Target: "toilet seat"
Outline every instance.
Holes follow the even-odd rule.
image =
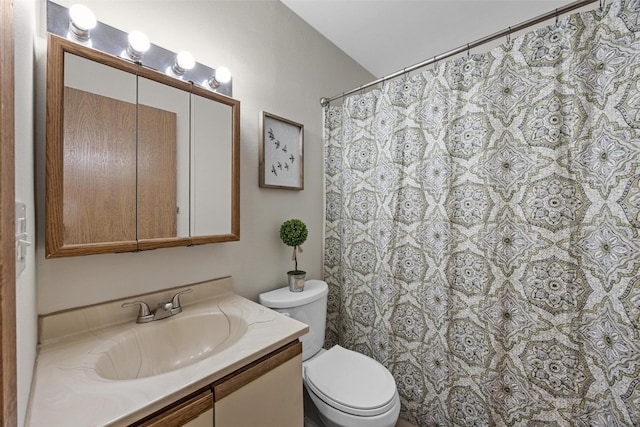
[[[394,378],[386,368],[378,362],[364,355],[336,345],[318,357],[305,364],[304,371],[304,377],[307,387],[323,401],[329,405],[345,413],[360,416],[374,416],[387,412],[394,406],[397,394]]]

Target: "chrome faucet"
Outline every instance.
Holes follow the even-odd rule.
[[[180,302],[180,295],[192,292],[191,287],[175,294],[169,302],[160,303],[152,312],[147,303],[143,301],[139,301],[124,303],[120,306],[123,308],[139,305],[139,313],[137,319],[137,323],[147,323],[156,320],[160,320],[177,314],[183,311]]]

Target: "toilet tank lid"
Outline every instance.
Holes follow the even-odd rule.
[[[271,308],[287,308],[301,306],[315,301],[328,295],[328,285],[323,280],[305,280],[304,290],[300,292],[290,292],[288,286],[264,293],[259,295],[259,303],[264,306]]]

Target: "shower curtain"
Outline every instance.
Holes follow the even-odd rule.
[[[387,367],[395,377],[402,404],[402,416],[418,426],[640,426],[640,1],[617,1],[595,10],[563,17],[550,25],[512,39],[486,53],[465,55],[416,74],[386,82],[380,89],[347,98],[343,104],[325,108],[325,181],[326,213],[324,275],[330,286],[327,345],[339,344],[372,357]]]

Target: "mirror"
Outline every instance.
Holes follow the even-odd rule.
[[[66,40],[50,34],[48,42],[47,86],[46,258],[129,251],[239,240],[239,101],[130,62]]]
[[[192,189],[191,224],[190,235],[195,236],[220,234],[231,227],[230,218],[227,213],[231,208],[233,197],[231,186],[198,185],[204,183],[216,182],[219,175],[228,176],[232,175],[231,160],[234,156],[231,145],[223,143],[232,139],[231,128],[226,124],[232,121],[231,110],[222,104],[212,102],[204,96],[194,94],[191,98],[192,159],[191,164],[192,180],[195,184]]]
[[[189,237],[189,182],[190,120],[190,93],[180,89],[139,76],[138,81],[138,239]]]

